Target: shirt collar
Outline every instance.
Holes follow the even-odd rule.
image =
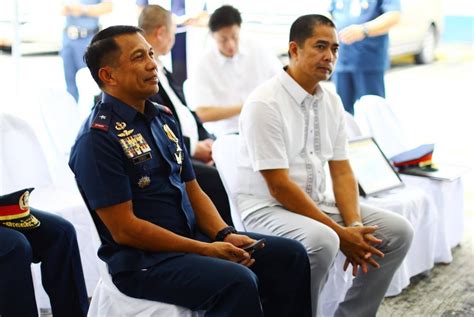
[[[244,56],[246,56],[248,52],[247,51],[241,41],[240,43],[238,52],[232,57],[227,57],[222,54],[219,50],[216,44],[215,47],[214,45],[213,51],[218,64],[222,67],[225,63],[232,62],[236,62]]]
[[[126,122],[133,122],[137,115],[143,116],[149,121],[158,115],[159,111],[152,103],[152,102],[146,99],[145,106],[145,110],[143,115],[136,110],[132,107],[124,103],[118,99],[106,93],[102,93],[102,103],[110,103],[114,112],[118,114]]]
[[[286,72],[287,66],[284,66],[279,72],[277,76],[279,80],[291,97],[295,100],[298,105],[301,105],[305,99],[309,97],[309,98],[317,100],[321,98],[322,94],[321,88],[319,84],[317,85],[315,94],[311,95],[305,90]]]

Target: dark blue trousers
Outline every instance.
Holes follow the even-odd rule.
[[[0,226],[0,317],[37,316],[37,306],[35,300],[31,269],[31,263],[41,262],[42,283],[50,299],[53,316],[62,317],[86,316],[89,304],[83,274],[75,231],[73,226],[67,221],[53,214],[31,209],[31,213],[37,217],[41,223],[39,227],[29,231],[18,231]]]
[[[354,103],[364,95],[376,95],[381,97],[385,97],[384,71],[374,71],[366,72],[360,71],[358,72],[337,72],[333,74],[333,79],[336,86],[336,90],[342,100],[345,110],[353,115],[354,113]]]
[[[85,51],[93,36],[92,34],[84,38],[73,40],[68,39],[65,34],[63,37],[63,46],[60,54],[63,60],[64,73],[66,84],[67,90],[74,98],[77,103],[79,96],[78,89],[76,83],[76,74],[78,70],[86,66],[83,57]]]
[[[299,242],[293,240],[250,233],[244,233],[255,239],[266,238],[266,245],[263,249],[256,251],[253,255],[256,261],[254,265],[249,268],[242,265],[225,260],[193,254],[188,254],[165,260],[155,266],[135,272],[122,272],[113,276],[113,280],[118,289],[129,296],[169,303],[186,307],[192,310],[206,310],[206,316],[234,316],[238,317],[269,316],[311,316],[310,279],[309,263],[306,251]]]

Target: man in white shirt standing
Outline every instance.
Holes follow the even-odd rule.
[[[339,249],[346,255],[345,270],[351,263],[354,282],[336,311],[335,316],[375,316],[393,275],[408,251],[412,239],[413,229],[406,219],[389,211],[359,205],[357,183],[348,160],[344,110],[339,96],[322,86],[320,82],[328,79],[333,71],[338,55],[338,41],[335,26],[331,20],[321,15],[308,15],[298,18],[291,27],[289,47],[290,63],[274,77],[257,88],[248,98],[242,110],[240,121],[241,140],[239,166],[239,187],[237,193],[237,202],[246,230],[286,237],[298,240],[306,247],[311,265],[313,315],[317,314],[318,297],[327,277],[328,272]],[[335,200],[325,196],[325,178],[324,165],[328,162]]]
[[[183,139],[188,152],[192,158],[192,164],[196,174],[196,178],[199,184],[214,203],[224,220],[228,223],[232,223],[228,198],[217,170],[213,165],[212,156],[212,147],[214,136],[205,129],[202,123],[197,115],[187,107],[185,97],[183,93],[182,86],[177,83],[172,73],[167,70],[160,61],[159,57],[168,54],[172,48],[175,42],[175,34],[176,26],[172,18],[171,12],[158,5],[148,5],[141,12],[138,23],[139,27],[143,29],[145,33],[145,38],[152,46],[156,54],[155,59],[158,66],[159,89],[158,93],[149,99],[168,107],[172,111],[176,121],[180,128],[183,135]]]
[[[264,81],[272,77],[282,66],[278,58],[250,41],[240,41],[240,28],[242,21],[240,13],[237,9],[229,5],[225,5],[215,10],[209,20],[209,28],[216,45],[203,56],[196,69],[189,76],[192,99],[196,112],[203,122],[209,122],[208,126],[214,134],[219,135],[238,132],[238,116],[245,100],[250,92]]]

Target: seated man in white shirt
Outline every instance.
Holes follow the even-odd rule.
[[[251,91],[261,83],[274,75],[282,66],[278,58],[250,41],[240,41],[240,28],[242,19],[239,11],[231,6],[225,5],[215,10],[209,20],[209,28],[217,45],[203,55],[196,69],[190,74],[189,79],[193,105],[198,115],[206,124],[216,136],[238,132],[238,117],[243,103]]]
[[[198,183],[214,203],[224,220],[228,223],[232,223],[227,195],[217,170],[213,165],[212,157],[211,153],[214,136],[205,129],[197,115],[187,107],[185,98],[183,93],[182,86],[176,83],[171,72],[167,71],[158,57],[168,54],[172,48],[174,43],[176,26],[173,21],[171,13],[162,7],[157,5],[148,5],[142,11],[139,17],[139,27],[143,29],[145,33],[145,38],[153,48],[156,54],[155,58],[158,65],[159,88],[159,92],[150,98],[151,100],[168,107],[172,112],[181,130],[188,153],[192,156],[192,162]]]
[[[358,187],[348,159],[344,110],[339,96],[319,84],[328,79],[333,71],[338,55],[338,41],[335,26],[331,20],[321,15],[307,15],[299,18],[291,25],[289,46],[290,62],[277,75],[257,88],[248,98],[242,110],[240,124],[241,143],[238,176],[237,202],[246,230],[281,236],[298,240],[306,247],[311,265],[313,316],[317,314],[318,298],[339,248],[346,257],[345,270],[350,263],[355,277],[353,284],[336,310],[335,316],[375,316],[393,276],[409,249],[413,234],[413,229],[407,220],[392,212],[368,206],[359,206]],[[325,174],[324,167],[327,162],[329,166],[335,200],[325,196]]]

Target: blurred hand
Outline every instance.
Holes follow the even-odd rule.
[[[68,16],[79,16],[83,15],[84,11],[84,9],[82,5],[80,4],[69,4],[71,5],[66,5],[63,7],[62,14]]]
[[[382,242],[379,238],[378,240],[372,233],[377,229],[376,225],[371,227],[351,227],[345,228],[344,233],[340,235],[341,246],[341,250],[346,256],[346,260],[344,264],[344,270],[348,269],[348,264],[352,264],[352,275],[356,276],[359,267],[359,265],[364,273],[368,273],[368,264],[376,268],[381,266],[371,256],[376,255],[383,258],[384,254],[370,244],[378,244]]]
[[[228,234],[224,240],[224,241],[232,244],[237,247],[242,248],[255,242],[255,240],[245,235],[235,234]],[[254,259],[250,258],[238,263],[240,263],[246,266],[251,266],[255,261]],[[249,257],[251,257],[251,254],[249,254]]]
[[[227,260],[247,266],[251,266],[255,261],[254,259],[251,259],[250,254],[244,250],[236,246],[229,242],[214,242],[209,244],[204,253],[204,255],[218,258]]]
[[[212,157],[212,148],[213,140],[211,139],[204,139],[206,140],[199,141],[197,142],[195,152],[193,156],[193,158],[203,162],[208,163],[212,162],[213,164]]]
[[[362,40],[365,38],[364,32],[364,28],[362,25],[358,24],[354,24],[342,29],[339,33],[339,38],[342,43],[349,45]]]

